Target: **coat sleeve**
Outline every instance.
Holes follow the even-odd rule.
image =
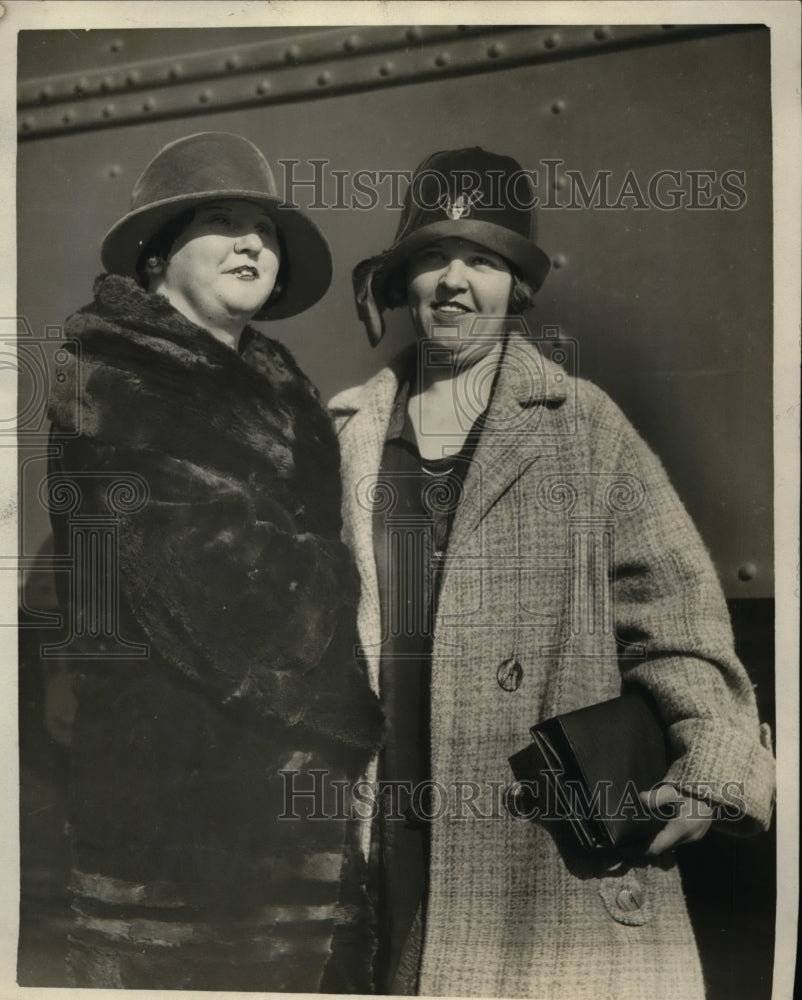
[[[256,500],[252,490],[189,462],[148,449],[127,449],[82,438],[64,445],[63,475],[80,475],[81,514],[106,514],[107,489],[116,472],[134,473],[146,484],[147,500],[138,511],[117,516],[117,572],[122,607],[131,615],[157,654],[191,678],[216,690],[224,699],[242,696],[280,699],[282,689],[301,690],[299,678],[318,667],[337,634],[343,640],[337,648],[350,669],[352,646],[344,637],[347,623],[355,619],[358,584],[347,549],[339,540],[295,531],[291,513],[262,493]]]
[[[667,730],[672,760],[666,779],[682,791],[717,805],[722,829],[744,834],[768,827],[774,802],[774,764],[769,727],[759,722],[753,688],[743,666],[736,656],[727,607],[714,567],[701,539],[658,460],[617,407],[601,392],[591,420],[595,468],[607,469],[612,479],[623,473],[634,490],[629,509],[616,513],[612,586],[617,637],[645,648],[646,658],[619,658],[623,679],[646,688],[655,700]]]

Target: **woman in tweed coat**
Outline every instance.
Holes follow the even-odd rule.
[[[702,997],[704,992],[698,956],[671,848],[702,837],[712,823],[738,834],[766,828],[771,817],[774,767],[767,728],[760,725],[749,679],[735,656],[726,606],[706,550],[658,461],[608,396],[555,364],[559,342],[534,342],[515,315],[528,304],[549,267],[536,245],[532,214],[512,200],[494,205],[488,179],[521,174],[516,162],[477,149],[435,154],[416,171],[394,246],[355,270],[358,309],[374,342],[382,335],[381,310],[406,302],[420,337],[417,349],[332,401],[343,457],[345,533],[362,576],[359,627],[371,678],[387,709],[390,738],[378,765],[378,781],[423,780],[430,794],[381,810],[374,828],[374,874],[379,904],[378,990],[387,992],[606,1000]],[[650,693],[666,731],[672,759],[664,783],[647,801],[672,804],[676,816],[634,856],[597,863],[564,850],[545,824],[512,817],[503,804],[509,757],[527,742],[530,725],[548,717],[616,697],[626,685]],[[432,544],[415,549],[413,520]],[[414,740],[428,730],[427,753],[415,753]],[[417,623],[418,643],[410,652],[410,623]],[[414,551],[423,551],[423,572],[412,566]]]

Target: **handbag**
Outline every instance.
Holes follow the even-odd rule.
[[[578,845],[586,851],[619,848],[654,835],[671,816],[650,810],[640,799],[638,793],[648,790],[665,779],[669,759],[664,730],[650,702],[644,695],[632,692],[613,699],[548,719],[530,728],[533,744],[508,758],[518,784],[513,811],[519,816],[567,825]]]

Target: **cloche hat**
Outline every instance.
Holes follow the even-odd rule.
[[[485,246],[509,260],[535,292],[540,287],[550,268],[550,259],[537,245],[537,223],[533,181],[514,158],[489,152],[479,147],[434,152],[416,168],[406,194],[400,221],[392,246],[382,254],[362,260],[353,270],[353,280],[358,315],[365,326],[372,344],[378,343],[384,333],[383,311],[398,304],[388,292],[388,282],[417,250],[433,241],[448,237],[458,237]]]
[[[328,289],[332,274],[331,256],[326,239],[316,225],[299,210],[283,206],[268,162],[256,146],[244,137],[224,132],[204,132],[180,138],[163,147],[146,167],[132,189],[131,210],[110,229],[103,241],[101,255],[104,267],[111,273],[136,277],[136,266],[142,251],[170,220],[201,203],[213,199],[245,199],[263,206],[278,227],[289,266],[288,288],[275,304],[264,306],[254,318],[272,320],[296,315],[315,304]]]

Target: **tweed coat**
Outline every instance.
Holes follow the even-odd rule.
[[[667,731],[672,760],[666,779],[717,807],[718,825],[738,834],[763,829],[771,818],[774,785],[770,733],[760,725],[749,679],[735,656],[726,605],[706,550],[657,460],[613,402],[599,388],[565,373],[517,333],[507,343],[482,437],[469,470],[450,536],[434,631],[431,692],[431,769],[442,803],[432,824],[430,885],[419,987],[421,994],[610,1000],[700,997],[704,993],[698,956],[673,855],[607,867],[572,856],[547,824],[512,818],[498,800],[511,778],[507,757],[527,744],[529,726],[549,716],[615,697],[628,682],[651,692]],[[381,622],[373,552],[371,499],[382,501],[376,481],[390,411],[406,361],[402,359],[359,387],[341,393],[331,402],[342,450],[345,537],[353,549],[363,582],[358,621],[372,682],[380,689]],[[728,782],[737,782],[737,808]]]
[[[339,460],[333,425],[316,392],[285,347],[246,327],[238,354],[178,313],[164,297],[145,292],[129,279],[107,275],[97,283],[94,301],[70,317],[66,328],[70,358],[51,395],[51,512],[57,553],[90,552],[101,531],[112,532],[113,544],[94,562],[76,561],[61,597],[74,628],[70,664],[82,675],[72,739],[69,810],[75,904],[70,956],[74,985],[101,987],[290,990],[317,990],[330,952],[335,912],[348,853],[344,817],[313,823],[308,802],[286,791],[307,788],[315,768],[345,779],[359,775],[380,741],[382,713],[354,656],[358,578],[341,538]],[[348,867],[348,898],[359,898],[359,870]]]

